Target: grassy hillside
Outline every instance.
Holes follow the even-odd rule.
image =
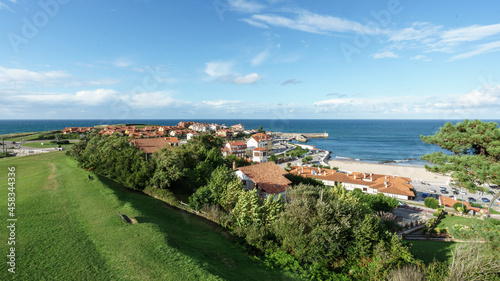
[[[169,207],[162,202],[138,193],[131,192],[120,187],[112,181],[96,176],[94,181],[87,180],[87,172],[77,167],[75,161],[60,152],[0,160],[0,199],[0,212],[2,219],[7,217],[7,167],[16,166],[16,268],[15,279],[20,280],[231,280],[280,280],[284,277],[281,272],[268,269],[248,255],[217,227],[195,216]],[[9,234],[4,220],[0,233],[3,260],[0,264],[0,280],[11,280],[14,274],[7,272],[6,255],[9,246],[5,245]],[[138,224],[127,224],[117,216],[117,210],[137,220]]]

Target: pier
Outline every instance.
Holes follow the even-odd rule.
[[[329,136],[327,132],[321,133],[288,133],[276,132],[271,133],[275,136],[278,136],[284,138],[294,138],[298,141],[303,142],[307,142],[307,139],[310,138],[328,138]]]

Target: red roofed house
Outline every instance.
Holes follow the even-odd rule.
[[[227,139],[232,139],[233,135],[233,131],[229,129],[220,129],[216,131],[216,135],[223,137]]]
[[[220,149],[223,157],[225,157],[229,155],[230,155],[230,151],[228,147],[226,146],[224,146],[224,147]]]
[[[193,138],[194,137],[199,136],[199,133],[195,131],[191,131],[185,136],[187,136],[187,140],[189,140]]]
[[[253,162],[262,163],[268,162],[268,151],[266,148],[260,147],[258,147],[252,150],[252,160]]]
[[[74,133],[84,133],[89,132],[95,129],[92,127],[67,127],[61,131],[63,134]]]
[[[169,135],[173,137],[180,137],[184,135],[184,131],[180,130],[174,130],[170,131]]]
[[[231,128],[234,132],[243,132],[244,130],[244,126],[240,123],[241,124],[232,125]]]
[[[276,199],[281,194],[283,198],[286,190],[290,187],[291,182],[285,177],[286,171],[273,162],[268,162],[249,166],[241,167],[236,170],[236,175],[242,180],[244,189],[247,190],[252,190],[257,187],[258,193],[261,197],[266,198],[271,195]]]
[[[327,186],[335,186],[339,184],[343,185],[347,190],[361,189],[363,193],[374,194],[382,193],[386,196],[406,200],[413,200],[414,196],[413,187],[410,183],[411,179],[405,177],[381,175],[382,174],[364,173],[355,172],[351,173],[343,173],[330,169],[323,169],[319,167],[305,167],[293,166],[290,172],[292,174],[319,179]]]
[[[245,142],[241,141],[231,141],[227,143],[226,142],[226,146],[229,150],[229,153],[238,157],[240,157],[244,158],[246,154],[246,152],[247,146]]]
[[[151,138],[147,139],[135,139],[131,140],[131,143],[142,151],[146,153],[147,154],[151,154],[155,152],[156,151],[160,150],[168,145],[170,143],[164,138]]]
[[[450,197],[443,196],[439,196],[439,204],[442,205],[449,207],[453,207],[456,203],[462,203],[462,201],[459,201],[454,199]],[[487,209],[483,209],[475,207],[472,207],[469,202],[467,202],[463,201],[463,205],[467,207],[467,210],[471,210],[477,213],[480,212],[486,213],[487,211]]]
[[[247,142],[247,147],[252,150],[255,148],[260,147],[265,148],[270,151],[271,149],[272,151],[272,138],[269,136],[265,134],[261,133],[257,133],[257,134],[252,135],[250,139]]]
[[[177,137],[166,137],[165,140],[171,147],[174,146],[179,146],[179,142],[180,143]]]

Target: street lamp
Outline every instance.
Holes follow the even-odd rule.
[[[461,185],[461,189],[462,201],[462,211],[463,209],[463,195],[464,195],[463,191],[463,187]]]

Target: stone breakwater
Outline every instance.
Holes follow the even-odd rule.
[[[296,138],[296,137],[301,135],[307,138],[327,138],[329,137],[328,133],[288,133],[274,132],[273,135],[278,136],[285,138]]]

